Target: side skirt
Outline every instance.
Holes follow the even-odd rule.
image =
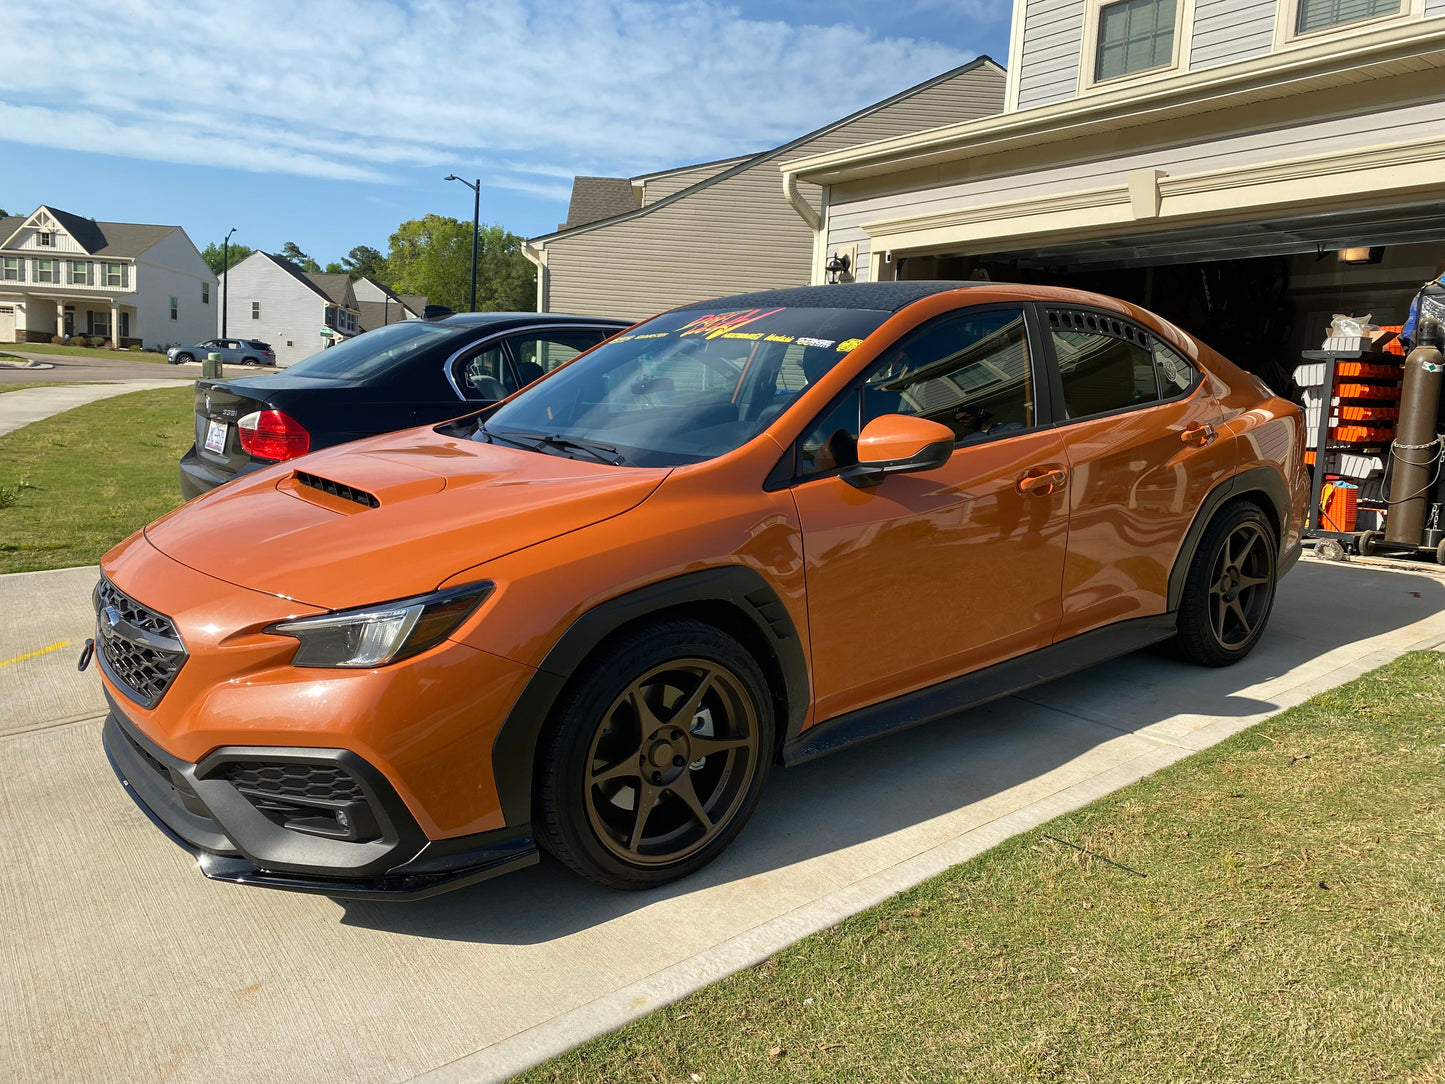
[[[1167,614],[1138,618],[1097,629],[1004,662],[821,722],[785,744],[782,761],[789,767],[888,734],[936,720],[1169,639],[1176,634],[1176,614]]]

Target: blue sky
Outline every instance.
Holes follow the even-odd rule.
[[[771,147],[984,53],[1005,62],[1010,8],[1003,0],[829,0],[728,4],[695,0],[286,0],[66,0],[7,0],[7,78],[0,90],[0,209],[25,214],[44,202],[94,219],[181,224],[200,248],[235,225],[237,241],[272,251],[291,239],[324,264],[362,243],[382,250],[397,223],[430,212],[470,217],[471,192],[441,179],[449,172],[483,180],[482,217],[528,237],[547,232],[563,219],[573,174],[624,176]]]

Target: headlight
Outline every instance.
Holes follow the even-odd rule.
[[[301,642],[291,662],[298,667],[371,668],[385,665],[429,649],[446,639],[493,590],[493,583],[482,582],[406,599],[269,625],[265,632],[294,637]]]

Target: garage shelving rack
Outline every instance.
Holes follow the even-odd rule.
[[[1347,548],[1358,554],[1367,555],[1381,543],[1382,532],[1369,530],[1339,531],[1324,527],[1321,501],[1330,455],[1373,456],[1387,462],[1390,441],[1381,440],[1347,441],[1331,438],[1332,431],[1346,425],[1344,398],[1337,390],[1341,380],[1368,380],[1371,385],[1386,389],[1393,385],[1393,395],[1382,395],[1373,401],[1398,403],[1400,382],[1403,378],[1402,358],[1381,351],[1355,350],[1313,350],[1301,352],[1304,361],[1323,366],[1318,413],[1309,437],[1309,448],[1314,458],[1311,476],[1311,495],[1302,538],[1316,541],[1315,553],[1319,556],[1335,560],[1342,559]],[[1358,362],[1392,369],[1397,375],[1392,378],[1381,376],[1341,378],[1338,371],[1341,363]],[[1333,405],[1337,396],[1342,400],[1340,407]]]

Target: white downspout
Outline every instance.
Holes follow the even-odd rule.
[[[798,187],[798,181],[795,173],[783,170],[783,187],[785,196],[791,206],[808,227],[813,231],[812,260],[810,279],[815,284],[823,281],[821,268],[826,260],[826,251],[827,239],[825,221],[803,196]],[[826,208],[828,190],[825,186],[823,190],[824,205]]]
[[[545,245],[538,249],[523,241],[522,250],[525,257],[537,267],[537,295],[536,304],[538,312],[547,312],[549,285],[548,278],[549,274],[547,260],[547,253]]]

